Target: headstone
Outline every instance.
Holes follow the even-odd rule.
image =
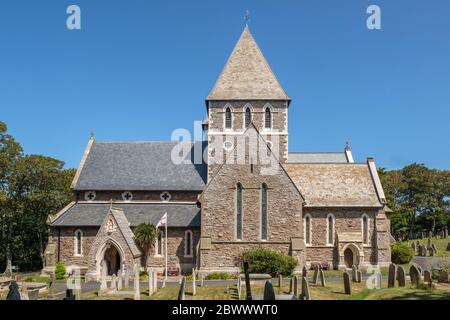
[[[278,287],[281,288],[282,288],[282,283],[283,279],[282,281],[282,276],[280,273],[278,276]]]
[[[298,289],[298,278],[299,277],[295,276],[293,278],[293,295],[296,297],[298,297],[299,294]]]
[[[246,286],[246,300],[252,300],[252,295],[250,283],[249,270],[248,271],[249,265],[247,261],[245,261],[243,265],[244,265],[245,280]]]
[[[302,273],[302,277],[307,278],[308,274],[308,270],[307,270],[306,266],[303,266]]]
[[[392,263],[389,265],[388,282],[388,288],[391,288],[395,287],[396,274],[397,270],[396,269],[396,265]]]
[[[431,238],[428,238],[427,240],[427,244],[426,248],[428,249],[431,248],[432,242]]]
[[[319,270],[321,267],[320,263],[319,265],[318,263],[315,267],[314,273],[313,276],[313,284],[316,284],[317,286],[318,282],[318,278]]]
[[[28,299],[31,300],[38,300],[39,289],[32,289],[27,292],[28,294]]]
[[[264,292],[263,300],[275,300],[275,295],[273,287],[270,281],[266,281],[265,285]]]
[[[139,278],[140,274],[139,269],[139,267],[136,263],[134,273],[134,300],[140,300],[140,283]]]
[[[292,278],[290,278],[289,287],[289,294],[293,294],[293,283],[294,279]]]
[[[346,272],[344,272],[343,275],[344,286],[344,290],[345,294],[351,294],[351,286],[350,277],[348,273]]]
[[[406,284],[405,277],[405,271],[403,267],[404,266],[398,266],[397,269],[397,275],[396,275],[399,288],[400,287],[405,287],[405,282]]]
[[[447,238],[448,238],[448,230],[446,227],[444,230],[444,237]]]
[[[130,268],[127,268],[125,273],[124,282],[124,287],[127,288],[129,287],[130,277]]]
[[[20,291],[19,293],[19,288],[16,281],[12,281],[10,285],[9,286],[9,291],[7,295],[6,300],[21,300]]]
[[[357,269],[355,265],[353,265],[352,268],[352,282],[356,282],[357,280]]]
[[[447,245],[446,251],[450,251],[450,241]]]
[[[324,273],[322,267],[319,271],[319,276],[322,288],[323,287],[327,286],[326,285]]]
[[[194,297],[196,294],[196,271],[193,267],[192,272],[192,293]]]
[[[66,295],[63,300],[75,300],[75,296],[72,289],[66,289]]]
[[[434,243],[433,245],[432,243],[431,247],[433,251],[433,252],[435,256],[438,252],[437,253],[437,248]]]
[[[430,229],[429,233],[428,237],[429,235],[429,240],[431,241],[432,236],[433,238],[433,233]]]
[[[153,270],[152,268],[148,268],[148,272],[147,270],[148,276],[148,280],[149,292],[149,296],[153,295],[154,291],[153,286]]]
[[[311,300],[309,288],[309,285],[306,277],[302,277],[302,289],[301,298],[304,300]]]
[[[357,281],[355,282],[360,283],[362,282],[362,272],[361,270],[357,270]]]
[[[424,278],[424,282],[429,283],[431,286],[432,281],[431,272],[427,270],[424,270],[424,274],[423,272]]]
[[[155,294],[158,290],[158,275],[156,271],[154,271],[153,274],[153,288]]]
[[[113,274],[112,276],[110,285],[110,289],[115,290],[116,288],[117,283],[117,279],[116,274]]]
[[[102,268],[101,280],[100,289],[102,291],[107,289],[106,271],[106,269],[104,268]]]
[[[412,241],[411,248],[412,248],[414,252],[414,256],[416,253],[416,244],[413,242]]]
[[[381,289],[382,287],[382,274],[379,272],[375,274],[375,289]]]
[[[415,265],[411,265],[409,272],[412,286],[416,288],[419,286],[420,282],[420,273],[418,269]]]
[[[438,282],[443,283],[450,283],[449,272],[443,269],[442,268],[439,272],[438,278]]]
[[[123,289],[123,282],[122,271],[120,270],[118,271],[117,284],[117,290],[119,290],[119,291]]]
[[[186,278],[184,277],[183,276],[181,284],[179,289],[178,298],[177,300],[185,300],[185,288]]]

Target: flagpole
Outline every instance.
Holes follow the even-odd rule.
[[[168,237],[167,230],[168,220],[167,216],[167,212],[166,211],[166,215],[165,232],[165,266],[165,281],[167,281],[168,273],[168,260],[167,243]]]

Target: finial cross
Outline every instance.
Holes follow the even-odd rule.
[[[245,17],[244,15],[244,20],[246,24],[247,26],[248,24],[248,23],[251,19],[250,13],[249,10],[246,10]]]

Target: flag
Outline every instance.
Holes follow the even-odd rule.
[[[167,223],[167,213],[165,213],[161,218],[158,223],[156,227],[158,228],[159,227],[163,225],[166,225]]]

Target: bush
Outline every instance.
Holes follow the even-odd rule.
[[[406,243],[402,243],[398,242],[391,245],[391,261],[396,264],[404,264],[408,263],[412,260],[414,253],[413,249]]]
[[[291,256],[286,255],[279,252],[268,249],[262,248],[258,248],[247,252],[243,254],[243,262],[247,261],[249,264],[249,273],[267,273],[274,277],[280,274],[284,276],[290,276],[294,270],[297,265],[296,259]]]
[[[64,263],[60,262],[58,263],[57,264],[55,270],[55,277],[57,280],[64,279],[66,274],[66,268]]]
[[[205,280],[226,280],[231,278],[231,275],[227,273],[223,272],[215,272],[208,274],[205,278]]]

